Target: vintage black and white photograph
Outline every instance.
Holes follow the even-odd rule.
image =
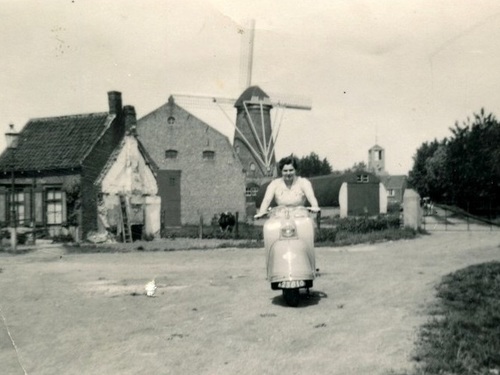
[[[0,313],[0,375],[106,374],[211,375],[295,374],[340,375],[500,375],[500,2],[496,0],[290,0],[286,1],[198,0],[0,0]]]

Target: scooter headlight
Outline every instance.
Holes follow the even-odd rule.
[[[281,237],[283,238],[287,238],[296,237],[296,226],[291,223],[286,223],[281,229]]]

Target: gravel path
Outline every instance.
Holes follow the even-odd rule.
[[[413,368],[411,356],[419,326],[428,319],[428,307],[434,300],[434,287],[444,275],[469,265],[500,259],[500,232],[436,232],[414,240],[348,247],[317,249],[317,264],[322,274],[316,281],[310,298],[303,298],[298,309],[285,306],[279,293],[271,290],[265,279],[264,249],[228,249],[86,254],[66,254],[59,248],[48,248],[22,255],[0,254],[0,305],[6,324],[0,326],[0,365],[2,374],[23,374],[19,361],[29,374],[228,374],[387,374]],[[156,298],[144,297],[144,285],[154,277],[158,286]],[[16,344],[18,356],[7,334],[7,328]]]

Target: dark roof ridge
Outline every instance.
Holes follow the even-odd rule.
[[[71,119],[76,118],[91,117],[95,117],[111,115],[107,112],[94,112],[92,113],[76,114],[70,115],[56,116],[48,117],[32,118],[27,122],[36,121],[52,121],[58,119]]]

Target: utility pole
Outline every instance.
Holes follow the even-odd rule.
[[[17,247],[17,222],[16,207],[15,180],[15,170],[16,166],[15,161],[15,154],[18,144],[19,133],[14,132],[14,124],[9,124],[10,130],[5,135],[7,148],[10,152],[11,166],[11,197],[10,202],[11,212],[10,216],[11,238],[11,247],[12,251],[16,251]]]

